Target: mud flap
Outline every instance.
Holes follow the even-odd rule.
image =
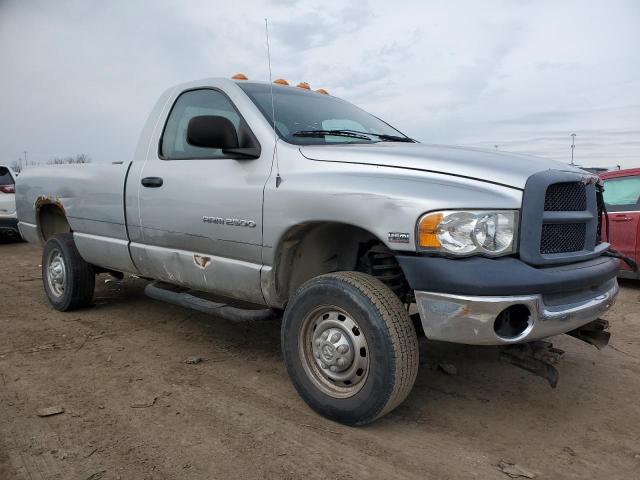
[[[550,342],[540,341],[533,341],[533,342],[511,345],[503,348],[500,354],[500,360],[518,367],[543,378],[546,379],[552,388],[556,388],[559,378],[559,372],[554,366],[564,354],[564,351],[553,347]]]
[[[611,336],[610,332],[606,331],[609,327],[609,322],[602,319],[597,319],[577,329],[567,332],[567,335],[570,335],[594,346],[600,350],[601,349],[608,345]]]

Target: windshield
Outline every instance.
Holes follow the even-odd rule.
[[[290,143],[300,145],[314,145],[348,143],[369,143],[381,141],[412,141],[403,134],[378,118],[347,102],[331,96],[294,87],[273,85],[273,96],[277,133],[281,138]],[[242,82],[238,84],[254,103],[269,122],[273,125],[271,98],[271,85],[267,84]]]

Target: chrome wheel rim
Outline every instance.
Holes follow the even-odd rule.
[[[48,255],[46,267],[48,287],[50,291],[54,296],[59,297],[64,294],[66,282],[66,269],[62,254],[58,249],[53,249]]]
[[[363,386],[368,375],[370,353],[364,333],[354,319],[344,311],[334,306],[324,306],[316,309],[304,319],[299,338],[300,355],[304,369],[316,387],[328,395],[335,398],[347,398],[356,394]]]

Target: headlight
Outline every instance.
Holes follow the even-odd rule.
[[[517,228],[518,212],[513,210],[481,211],[445,211],[428,213],[421,217],[418,223],[418,246],[421,250],[436,251],[457,255],[463,255],[482,254],[496,256],[514,253]]]

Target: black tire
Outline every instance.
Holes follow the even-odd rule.
[[[396,295],[380,281],[369,275],[358,272],[338,272],[315,277],[301,286],[287,306],[282,324],[281,337],[284,360],[289,374],[298,393],[313,410],[330,419],[348,425],[361,425],[369,423],[385,415],[402,403],[411,391],[417,375],[419,361],[417,334],[406,310]],[[344,315],[357,324],[357,337],[348,337],[352,340],[363,341],[359,337],[361,330],[367,346],[364,353],[360,347],[360,356],[369,358],[365,378],[357,385],[341,383],[333,389],[334,379],[326,379],[326,374],[331,375],[323,361],[327,358],[334,362],[331,352],[337,352],[330,347],[329,357],[323,357],[327,336],[322,336],[326,331],[336,339],[335,329],[325,327],[330,322],[337,325],[336,319],[344,322]],[[327,308],[333,308],[345,314],[330,318]],[[347,395],[340,398],[335,395]]]
[[[44,287],[49,301],[54,308],[61,311],[68,311],[90,306],[95,288],[95,273],[92,265],[88,264],[80,255],[75,245],[72,233],[52,235],[45,244],[42,259],[42,275]],[[56,281],[52,280],[49,275],[52,262],[58,266],[61,261],[64,269],[63,279],[58,281],[61,276],[56,276]]]

